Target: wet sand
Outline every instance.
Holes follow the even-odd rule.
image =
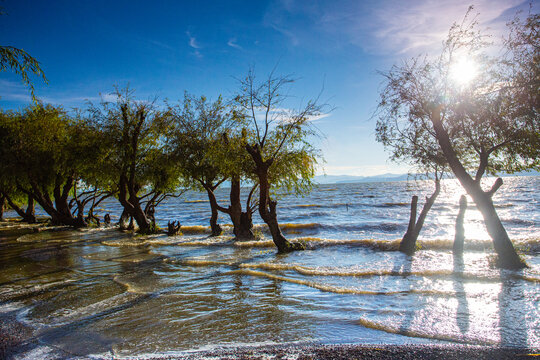
[[[446,360],[463,359],[531,359],[538,357],[538,350],[475,346],[453,345],[372,345],[358,344],[356,345],[302,345],[280,346],[249,347],[194,353],[187,355],[170,357],[166,356],[151,358],[155,359],[186,359],[255,360],[280,359],[287,360],[341,360],[364,359],[442,359]]]
[[[146,359],[172,359],[185,360],[189,359],[236,360],[336,360],[365,359],[442,359],[446,360],[461,359],[534,359],[540,355],[540,349],[526,349],[463,345],[409,345],[363,344],[329,345],[311,344],[305,345],[295,344],[289,345],[228,347],[207,351],[179,352],[173,355],[166,354],[153,356],[146,354],[142,355]],[[35,349],[43,345],[37,338],[33,337],[31,329],[17,321],[15,317],[9,313],[0,317],[0,359],[23,358],[32,358],[36,355],[44,355],[44,358],[55,359],[86,358],[86,355],[74,353],[57,348],[49,348],[43,352]],[[102,358],[105,359],[136,359],[140,356],[117,356],[110,353]],[[99,359],[99,355],[94,355],[91,359]]]

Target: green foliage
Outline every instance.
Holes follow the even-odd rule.
[[[33,74],[42,78],[46,84],[47,80],[42,70],[38,61],[23,50],[10,46],[0,46],[0,72],[8,70],[14,71],[15,73],[20,75],[24,84],[30,88],[32,99],[37,102],[34,91],[34,87],[30,79],[29,74]]]
[[[317,160],[321,158],[321,154],[311,143],[319,134],[311,121],[322,115],[326,106],[318,103],[318,98],[309,101],[298,109],[288,107],[290,99],[288,88],[296,81],[290,76],[274,76],[273,72],[264,81],[257,82],[254,72],[250,70],[245,78],[240,81],[240,90],[235,98],[236,121],[242,121],[243,131],[243,142],[250,145],[260,153],[262,161],[269,164],[268,175],[270,186],[270,191],[275,195],[280,192],[301,194],[310,191],[312,184],[310,180],[314,177]],[[252,171],[257,171],[255,165]]]
[[[458,157],[468,171],[476,171],[476,179],[481,178],[484,173],[509,172],[540,168],[540,140],[538,108],[538,88],[540,78],[538,74],[538,15],[530,15],[524,23],[515,20],[510,26],[511,31],[499,56],[489,56],[489,38],[478,31],[476,21],[470,19],[469,12],[461,24],[454,24],[450,30],[441,55],[435,59],[424,57],[415,58],[382,74],[385,79],[385,86],[381,92],[376,132],[378,140],[390,149],[392,160],[409,162],[417,171],[428,171],[432,169],[444,169],[447,165],[437,140],[431,119],[432,111],[436,108],[440,109],[442,122],[449,135],[452,146]],[[478,74],[473,81],[460,85],[452,79],[452,68],[455,63],[465,58],[475,60]]]
[[[180,105],[168,107],[173,120],[174,129],[168,141],[171,149],[174,153],[180,170],[185,178],[190,180],[188,185],[197,190],[204,190],[208,187],[213,188],[230,176],[238,166],[235,162],[239,159],[229,157],[228,150],[231,148],[226,136],[232,131],[231,112],[229,108],[223,101],[221,97],[212,102],[203,96],[198,98],[185,92],[183,101]]]

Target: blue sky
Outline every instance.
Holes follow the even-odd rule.
[[[325,136],[319,143],[326,160],[324,171],[328,174],[373,175],[391,172],[407,172],[407,167],[390,163],[381,145],[375,142],[373,113],[376,108],[381,79],[376,70],[386,70],[393,64],[421,53],[436,53],[451,24],[462,19],[469,5],[475,5],[481,25],[497,35],[518,9],[528,10],[529,3],[518,0],[444,1],[440,0],[320,1],[279,0],[273,1],[141,1],[4,0],[0,3],[7,15],[0,17],[0,44],[23,48],[40,61],[49,81],[48,86],[35,79],[36,95],[45,102],[64,105],[67,109],[84,106],[86,100],[98,101],[100,94],[109,94],[115,84],[134,88],[138,98],[180,99],[185,91],[214,98],[221,94],[226,97],[233,94],[237,86],[235,78],[242,77],[252,65],[261,78],[277,65],[277,73],[292,74],[299,79],[292,92],[299,102],[317,96],[324,87],[322,99],[336,108],[329,116],[317,121],[317,126]],[[0,72],[0,107],[6,109],[23,107],[30,102],[29,93],[16,75]],[[533,5],[538,12],[538,0]]]

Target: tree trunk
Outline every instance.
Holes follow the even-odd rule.
[[[422,228],[426,217],[437,197],[440,192],[440,181],[436,179],[435,184],[435,190],[430,197],[426,197],[426,201],[418,218],[416,221],[417,196],[413,196],[411,203],[411,214],[408,229],[400,244],[399,250],[409,255],[411,255],[415,252],[416,248],[416,242],[418,238],[420,232]]]
[[[278,223],[276,210],[277,202],[271,200],[269,195],[270,187],[268,179],[268,172],[269,168],[272,164],[272,159],[263,161],[260,149],[257,145],[253,147],[246,143],[246,149],[254,161],[256,166],[256,171],[259,181],[259,214],[263,220],[268,226],[274,243],[278,249],[278,253],[285,253],[297,250],[304,250],[304,248],[301,244],[289,242],[282,234]]]
[[[450,141],[449,136],[441,121],[440,107],[432,112],[431,119],[436,134],[437,140],[450,167],[457,178],[467,192],[471,197],[482,214],[488,233],[492,239],[495,250],[498,256],[498,263],[500,267],[511,269],[518,269],[527,267],[526,263],[519,257],[500,220],[493,205],[491,191],[485,192],[482,189],[479,181],[475,181],[467,172],[454,150]],[[499,186],[503,181],[498,181]]]
[[[12,200],[8,195],[5,195],[5,198],[10,207],[21,217],[23,222],[28,222],[26,223],[32,224],[37,222],[35,217],[34,210],[34,200],[32,196],[28,194],[28,205],[26,211],[21,208],[14,202]]]
[[[133,184],[128,183],[126,175],[121,173],[119,184],[119,194],[118,198],[125,211],[131,216],[130,224],[127,229],[131,230],[135,228],[132,223],[134,219],[139,228],[139,233],[147,234],[155,232],[151,225],[152,225],[151,221],[149,220],[141,206],[139,199],[136,194],[138,194]],[[127,197],[129,193],[129,200]]]
[[[219,217],[217,200],[213,191],[214,189],[209,188],[205,186],[208,195],[211,208],[211,215],[210,222],[211,232],[212,232],[211,236],[217,236],[221,235],[222,231],[221,227],[218,223],[218,217]]]
[[[455,230],[455,235],[453,247],[453,254],[456,256],[460,256],[463,254],[464,244],[464,217],[467,206],[467,199],[465,195],[461,195],[459,205],[459,211],[456,219]]]
[[[267,170],[265,171],[260,171],[258,175],[260,186],[259,213],[264,222],[266,223],[270,231],[274,243],[278,249],[278,253],[285,253],[297,250],[303,250],[304,248],[298,243],[291,243],[284,237],[279,227],[276,210],[277,202],[271,200],[269,194],[269,185],[267,176]]]
[[[37,221],[35,214],[35,202],[33,197],[32,196],[28,196],[27,203],[27,207],[25,213],[24,221],[28,222],[29,223],[36,223]]]
[[[400,243],[399,251],[403,252],[407,254],[411,254],[414,253],[416,239],[412,241],[411,237],[413,236],[415,224],[416,224],[417,206],[418,196],[414,195],[411,201],[411,207],[409,223],[407,230],[405,234]]]
[[[233,224],[233,232],[237,239],[254,239],[252,218],[249,210],[243,213],[242,208],[240,194],[241,190],[239,178],[233,178],[231,182],[230,201],[230,205],[226,212],[228,213]]]
[[[6,199],[4,195],[0,194],[0,221],[4,221],[3,215],[4,217],[4,212],[6,201]]]
[[[120,230],[127,230],[128,228],[127,222],[130,217],[130,216],[126,208],[124,208],[122,212],[119,220],[118,223]]]

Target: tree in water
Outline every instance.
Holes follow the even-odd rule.
[[[117,194],[118,199],[123,208],[120,224],[128,217],[136,222],[139,233],[153,233],[158,231],[155,221],[155,208],[168,197],[179,196],[178,186],[180,177],[179,168],[174,160],[174,155],[167,146],[167,139],[171,134],[171,115],[166,111],[161,111],[157,109],[153,102],[137,101],[133,98],[133,91],[116,89],[116,102],[103,101],[99,106],[92,105],[88,108],[89,113],[88,120],[94,130],[101,137],[101,142],[108,150],[108,154],[101,158],[102,168],[99,179],[102,186]]]
[[[506,268],[520,268],[526,266],[515,250],[495,210],[492,197],[502,184],[502,180],[498,179],[489,190],[484,190],[482,186],[483,175],[503,171],[508,172],[540,168],[540,140],[538,108],[538,66],[532,66],[538,58],[538,16],[530,14],[525,23],[516,21],[510,25],[510,33],[503,47],[503,54],[497,57],[489,57],[485,51],[488,44],[486,37],[476,30],[477,23],[469,20],[469,12],[463,22],[452,26],[440,56],[434,59],[426,58],[416,58],[385,73],[385,86],[382,91],[380,106],[386,110],[386,121],[390,123],[397,121],[407,122],[426,129],[431,142],[435,141],[447,164],[481,212],[497,253],[499,266]],[[519,42],[516,38],[529,40]]]
[[[434,181],[434,191],[426,200],[417,219],[417,212],[418,195],[412,196],[409,225],[406,232],[399,245],[399,250],[409,255],[413,254],[416,250],[416,243],[426,218],[440,191],[440,181],[448,170],[445,159],[436,141],[432,136],[426,121],[411,121],[412,114],[403,113],[398,115],[399,108],[388,107],[383,93],[379,104],[378,119],[376,129],[376,139],[384,145],[391,154],[391,160],[397,162],[404,162],[411,166],[413,174],[420,174],[422,178]]]
[[[220,97],[213,103],[203,96],[199,98],[186,93],[181,105],[173,107],[169,110],[173,117],[175,130],[170,142],[184,178],[189,180],[188,184],[192,189],[207,192],[211,209],[210,225],[213,237],[222,234],[222,227],[218,224],[219,210],[219,205],[214,192],[229,176],[222,171],[220,160],[217,156],[217,149],[223,142],[223,134],[231,124],[228,108]]]
[[[459,203],[459,211],[456,219],[455,228],[455,235],[453,247],[453,254],[456,256],[460,256],[463,254],[465,234],[464,223],[464,217],[467,206],[467,199],[465,195],[461,195]]]
[[[84,218],[74,215],[74,209],[70,201],[75,185],[82,175],[82,165],[92,159],[80,155],[88,152],[83,149],[84,145],[78,141],[74,135],[78,131],[78,124],[62,108],[49,105],[37,104],[19,112],[3,112],[0,116],[0,140],[2,144],[0,151],[2,159],[2,175],[0,180],[7,190],[8,197],[12,194],[28,198],[28,205],[25,211],[21,209],[12,200],[11,205],[26,221],[35,222],[34,207],[34,200],[51,216],[52,223],[56,225],[66,225],[79,227],[87,225]]]
[[[309,121],[322,115],[323,106],[318,103],[318,99],[308,101],[305,105],[297,109],[287,108],[288,88],[295,80],[288,76],[275,76],[273,72],[263,82],[257,82],[252,69],[245,78],[240,80],[240,91],[234,99],[239,110],[239,118],[245,119],[248,123],[245,133],[245,148],[251,157],[254,164],[254,173],[257,177],[259,185],[259,200],[258,207],[260,216],[269,228],[273,241],[280,253],[303,249],[302,244],[289,242],[282,234],[277,219],[277,202],[274,196],[280,185],[288,189],[302,190],[310,188],[318,153],[308,141],[310,137],[316,134]],[[288,163],[296,165],[285,168]]]

